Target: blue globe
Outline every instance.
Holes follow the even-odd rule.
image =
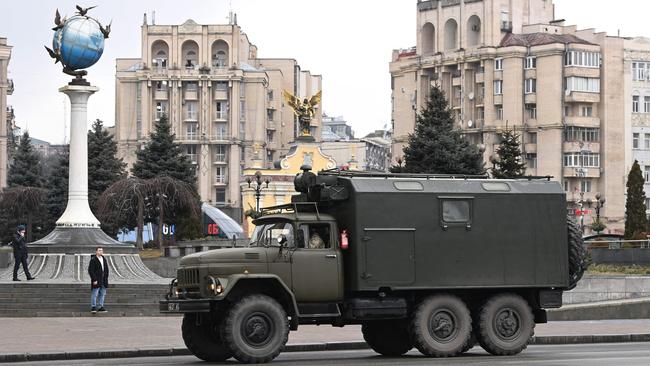
[[[88,68],[97,62],[100,58],[104,49],[104,36],[100,29],[99,24],[96,20],[82,16],[75,16],[68,20],[63,27],[55,32],[53,40],[53,50],[60,55],[63,64],[74,70]]]

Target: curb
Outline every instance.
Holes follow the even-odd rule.
[[[151,349],[132,349],[89,351],[65,352],[25,353],[0,354],[0,363],[17,362],[52,361],[110,358],[162,357],[167,356],[181,356],[192,355],[187,348],[153,348]],[[588,335],[566,336],[534,336],[531,340],[530,345],[553,345],[574,344],[650,342],[650,334],[616,334],[612,335]],[[327,342],[325,343],[315,343],[293,344],[286,345],[283,352],[314,352],[369,349],[368,345],[364,342]]]

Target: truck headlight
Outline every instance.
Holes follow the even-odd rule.
[[[218,280],[211,276],[207,276],[208,282],[208,290],[212,291],[215,295],[218,295],[222,293],[224,289],[222,285],[220,284]]]

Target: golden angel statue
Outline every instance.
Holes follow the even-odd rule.
[[[309,99],[305,98],[302,102],[298,97],[283,89],[283,94],[286,101],[293,110],[295,114],[299,119],[300,127],[300,137],[305,138],[310,138],[311,136],[310,129],[311,121],[315,115],[315,106],[320,104],[322,96],[322,90],[320,91]]]

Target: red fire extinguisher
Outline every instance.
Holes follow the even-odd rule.
[[[348,233],[347,229],[343,229],[340,234],[340,245],[341,249],[345,250],[349,248]]]

